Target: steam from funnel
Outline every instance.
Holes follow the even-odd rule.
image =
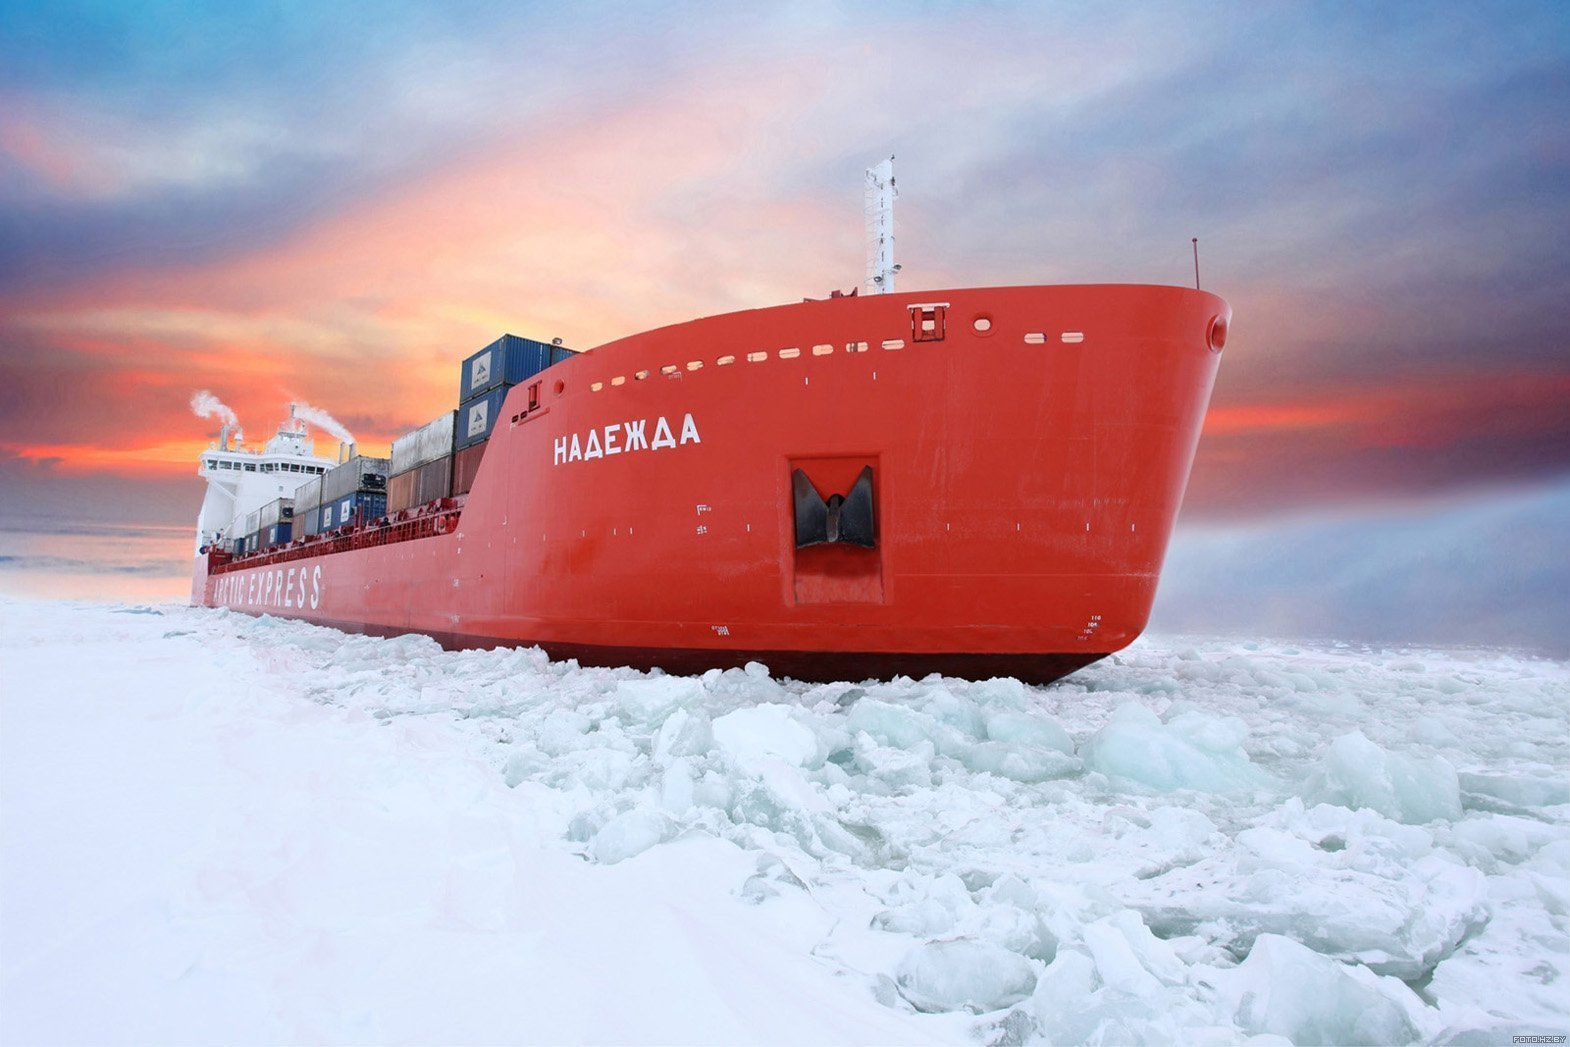
[[[339,441],[348,444],[355,444],[355,439],[349,431],[326,411],[301,401],[294,401],[294,407],[296,416],[317,427]]]
[[[190,403],[191,409],[196,416],[203,418],[214,418],[232,429],[238,429],[238,421],[235,412],[208,390],[200,390],[193,394]]]

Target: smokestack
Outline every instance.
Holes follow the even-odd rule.
[[[352,442],[348,444],[347,456],[346,460],[352,460],[357,454],[357,444]]]
[[[220,450],[229,451],[230,425],[226,423],[221,426],[220,439]]]

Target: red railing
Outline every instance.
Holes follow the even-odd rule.
[[[274,549],[250,553],[237,557],[217,549],[208,551],[208,574],[214,574],[286,563],[298,560],[449,534],[456,531],[464,503],[464,498],[448,498],[397,513],[374,523],[306,537]]]

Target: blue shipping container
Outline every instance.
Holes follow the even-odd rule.
[[[367,523],[386,515],[387,497],[385,493],[360,491],[348,494],[320,508],[321,520],[320,531],[324,532],[347,526]]]
[[[552,346],[550,351],[552,364],[560,363],[573,356],[577,355],[575,352],[562,346]]]
[[[462,365],[459,401],[465,402],[493,389],[523,382],[556,362],[553,356],[553,347],[537,341],[507,334],[465,360]]]
[[[459,451],[489,438],[503,409],[510,386],[493,390],[462,405],[458,411],[455,439],[456,447]]]
[[[292,539],[292,522],[286,522],[272,525],[267,528],[267,544],[271,546],[287,543]]]

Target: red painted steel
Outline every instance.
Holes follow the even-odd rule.
[[[1213,294],[1173,287],[1097,285],[953,290],[835,299],[709,317],[614,341],[548,369],[536,410],[520,385],[508,398],[467,497],[378,528],[231,562],[220,553],[198,561],[192,601],[378,633],[425,632],[454,647],[537,643],[553,654],[604,664],[660,665],[680,671],[759,660],[804,679],[941,671],[1050,680],[1129,644],[1145,626],[1207,404],[1231,308]],[[821,494],[845,493],[866,464],[874,469],[876,548],[795,545],[791,472],[800,467]]]

